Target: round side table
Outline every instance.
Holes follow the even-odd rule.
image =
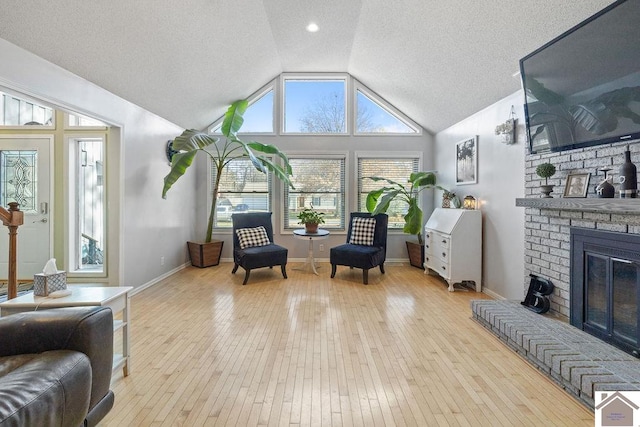
[[[331,233],[327,230],[319,228],[316,233],[307,233],[305,229],[297,229],[292,232],[296,238],[308,240],[309,242],[308,256],[303,266],[299,268],[294,268],[294,270],[300,270],[310,268],[314,274],[318,275],[317,268],[315,264],[313,242],[315,240],[319,240],[327,238]]]

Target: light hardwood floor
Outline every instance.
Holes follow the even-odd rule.
[[[556,426],[571,425],[594,426],[593,414],[533,368],[472,319],[469,300],[488,297],[472,291],[448,293],[445,283],[410,266],[388,265],[384,276],[377,270],[370,270],[369,285],[361,284],[361,271],[339,266],[335,280],[329,277],[330,265],[322,264],[319,277],[288,266],[289,280],[283,280],[278,268],[254,270],[247,285],[242,287],[243,271],[231,276],[232,263],[204,269],[190,267],[132,297],[132,372],[128,378],[116,373],[111,385],[116,395],[115,405],[101,426],[272,426],[402,426]]]

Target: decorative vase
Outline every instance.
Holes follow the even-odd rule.
[[[554,185],[541,185],[540,188],[541,193],[543,194],[543,198],[551,198],[553,197],[549,194],[553,192]]]
[[[596,193],[599,198],[613,198],[615,194],[615,189],[612,183],[612,178],[607,176],[608,171],[612,169],[607,167],[605,168],[601,168],[600,171],[604,172],[604,177],[603,181],[599,183],[596,187]]]
[[[637,198],[637,168],[631,161],[631,154],[628,144],[625,153],[625,160],[620,168],[619,177],[619,181],[621,185],[620,190],[620,198]]]
[[[451,199],[447,197],[443,197],[442,202],[442,208],[450,208],[451,204]]]

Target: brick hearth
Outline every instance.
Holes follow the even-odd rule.
[[[594,408],[594,392],[601,390],[640,390],[640,361],[624,352],[552,316],[537,314],[525,308],[517,302],[509,301],[475,300],[470,303],[474,319],[500,338],[506,344],[571,394],[590,408]]]

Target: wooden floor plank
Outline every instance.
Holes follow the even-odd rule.
[[[127,378],[116,372],[111,383],[117,400],[101,426],[319,426],[517,426],[540,425],[593,426],[593,414],[471,319],[470,300],[489,297],[473,292],[448,292],[445,283],[410,266],[386,265],[386,275],[371,271],[369,285],[361,284],[361,272],[343,269],[331,280],[327,263],[318,276],[289,268],[289,279],[285,280],[273,269],[254,270],[246,287],[241,285],[243,275],[231,275],[229,263],[215,267],[204,269],[190,267],[133,296],[131,310],[132,373]]]

